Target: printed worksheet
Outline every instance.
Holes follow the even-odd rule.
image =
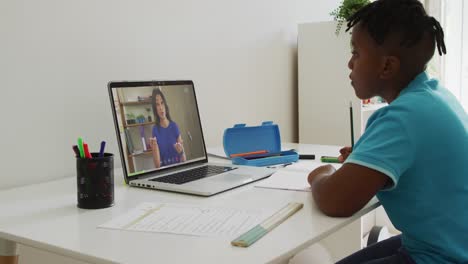
[[[255,187],[287,190],[300,191],[311,191],[310,186],[307,180],[309,173],[316,168],[325,164],[317,162],[299,162],[280,169],[268,178],[256,184]],[[336,169],[340,168],[342,164],[338,164],[334,163],[336,164],[332,164]]]
[[[205,236],[236,236],[246,231],[261,222],[274,212],[274,210],[263,210],[259,211],[212,207],[183,204],[143,203],[127,213],[97,227],[102,228],[135,231],[169,233],[186,235]]]

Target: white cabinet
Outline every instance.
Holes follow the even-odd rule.
[[[352,101],[354,122],[354,139],[357,140],[361,134],[361,102],[355,95],[354,90],[350,84],[348,62],[350,55],[350,33],[345,33],[343,28],[339,36],[335,35],[336,22],[317,22],[313,23],[300,24],[298,30],[298,78],[299,134],[299,143],[306,143],[350,146],[351,140],[349,105]]]
[[[360,99],[356,97],[354,90],[350,83],[348,63],[351,56],[350,32],[345,32],[344,25],[338,37],[335,33],[336,22],[332,21],[299,24],[298,29],[298,77],[299,143],[306,143],[349,146],[351,142],[351,128],[349,110],[350,101],[353,107],[354,135],[355,143],[364,131],[367,120],[373,112],[386,104],[374,104],[363,106]]]

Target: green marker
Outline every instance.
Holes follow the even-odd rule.
[[[86,157],[85,156],[84,153],[84,149],[83,140],[80,136],[78,139],[78,147],[81,159],[82,158]]]
[[[338,157],[326,156],[322,156],[320,160],[322,161],[320,162],[331,163],[340,163],[340,160],[339,162]]]

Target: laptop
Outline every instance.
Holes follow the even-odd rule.
[[[193,82],[189,80],[179,81],[109,81],[108,88],[125,181],[130,186],[205,196],[209,196],[265,178],[272,174],[275,170],[269,168],[216,164],[209,163],[205,145]]]

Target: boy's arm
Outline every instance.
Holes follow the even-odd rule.
[[[310,173],[308,179],[315,202],[322,212],[329,216],[338,217],[347,217],[352,215],[366,205],[371,198],[388,183],[391,182],[390,178],[384,174],[375,170],[359,165],[350,163],[346,163],[340,169],[336,170],[330,165],[321,166]]]

